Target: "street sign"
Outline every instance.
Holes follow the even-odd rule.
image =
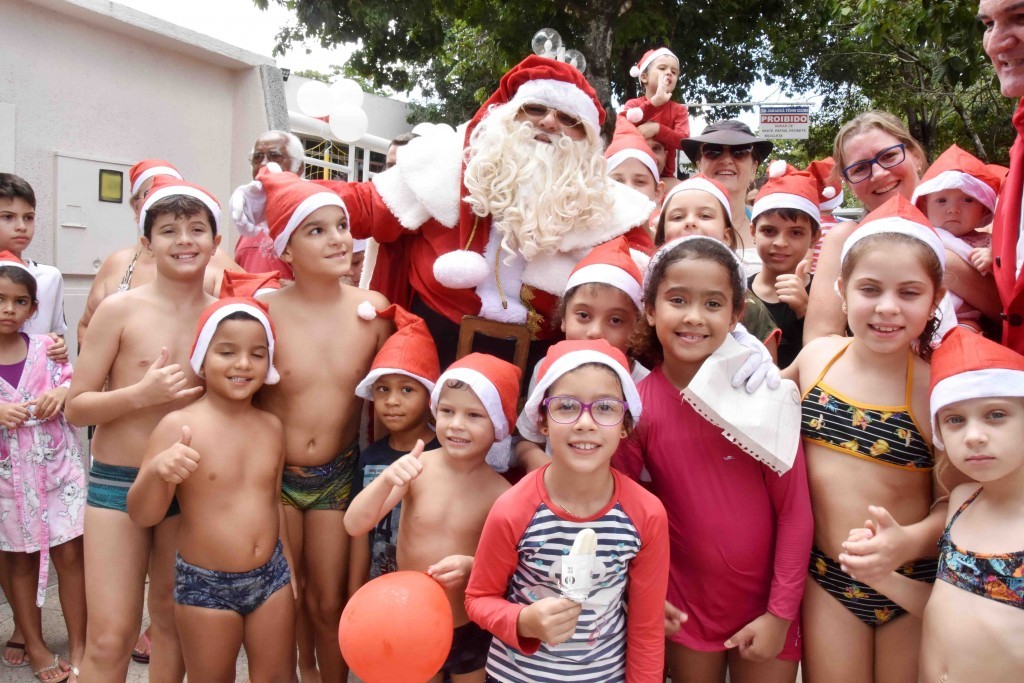
[[[789,106],[760,106],[759,111],[759,136],[768,139],[807,139],[809,132],[809,121],[810,105],[791,105]]]

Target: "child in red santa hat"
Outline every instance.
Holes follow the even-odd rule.
[[[667,151],[665,163],[659,175],[675,179],[677,171],[677,153],[682,141],[690,136],[688,107],[670,99],[678,82],[680,67],[678,58],[665,46],[647,51],[636,65],[630,69],[630,75],[638,79],[644,90],[644,96],[626,101],[623,115],[632,123],[636,125],[645,138],[659,140]]]

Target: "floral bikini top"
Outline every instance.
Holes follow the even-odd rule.
[[[822,381],[825,375],[838,358],[847,350],[848,345],[827,363],[813,386],[803,397],[801,408],[801,435],[806,440],[836,451],[898,468],[917,471],[930,471],[934,465],[932,450],[915,421],[909,407],[912,391],[913,368],[908,351],[905,406],[876,406],[858,403],[835,391]]]
[[[953,542],[950,535],[951,528],[959,516],[982,493],[980,488],[966,500],[952,517],[939,542],[939,562],[937,578],[973,594],[1015,607],[1024,609],[1024,551],[998,554],[987,554],[975,553],[962,548]]]

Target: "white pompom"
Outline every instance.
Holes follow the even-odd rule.
[[[768,168],[768,176],[771,178],[779,178],[785,175],[787,167],[786,161],[780,159],[772,162]]]
[[[274,162],[269,162],[265,165],[269,172],[276,173],[282,173],[282,168],[278,163]]]
[[[628,109],[625,114],[626,118],[630,123],[637,124],[641,122],[643,118],[643,113],[642,109],[638,107],[633,107],[635,108]]]
[[[357,307],[357,314],[359,318],[369,321],[375,319],[377,316],[377,312],[373,305],[368,301],[362,301]]]
[[[511,467],[513,456],[512,442],[511,437],[506,437],[505,439],[495,442],[488,451],[485,458],[486,463],[492,467],[497,473],[504,473]]]
[[[630,255],[633,261],[637,266],[641,274],[645,274],[650,264],[651,257],[641,251],[630,248]]]
[[[438,282],[446,287],[453,289],[466,289],[475,288],[487,278],[489,271],[486,261],[481,254],[467,250],[458,250],[441,255],[435,262],[433,268],[434,275]]]
[[[639,78],[641,74],[640,69],[634,64],[630,69],[629,73],[631,77],[635,78]]]
[[[270,385],[277,384],[281,379],[280,375],[276,369],[272,364],[268,371],[267,376],[264,383]]]
[[[835,188],[831,186],[828,186],[823,189],[821,193],[822,197],[828,199],[832,199],[836,194]]]

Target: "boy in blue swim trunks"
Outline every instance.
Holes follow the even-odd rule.
[[[152,655],[150,678],[154,683],[182,681],[184,670],[173,613],[172,594],[178,518],[170,515],[153,529],[143,529],[128,519],[126,495],[139,470],[150,434],[164,416],[193,402],[203,390],[187,362],[196,324],[205,307],[216,300],[204,291],[205,269],[221,238],[216,234],[220,211],[217,201],[202,188],[168,176],[156,179],[139,214],[144,246],[153,253],[157,271],[155,282],[106,298],[97,309],[70,388],[65,411],[66,420],[78,426],[96,425],[85,515],[85,567],[87,603],[94,607],[88,611],[85,656],[80,668],[83,681],[125,680],[132,648],[140,630],[147,567],[150,575],[149,608],[152,630]]]
[[[159,523],[174,495],[180,500],[181,516],[174,596],[176,617],[188,679],[199,681],[233,681],[238,650],[245,644],[251,681],[290,681],[295,672],[294,602],[297,592],[289,567],[280,488],[284,456],[282,423],[277,417],[252,405],[252,397],[264,383],[274,384],[279,378],[273,366],[274,338],[266,308],[250,298],[228,298],[211,305],[202,315],[190,361],[192,369],[206,382],[206,394],[193,404],[164,416],[150,437],[143,464],[128,497],[129,515],[143,528]]]
[[[345,683],[348,675],[340,652],[337,633],[347,585],[349,538],[343,526],[358,457],[358,436],[363,400],[355,395],[355,387],[367,373],[376,354],[393,329],[392,322],[379,318],[365,320],[356,313],[360,306],[382,310],[389,304],[382,295],[350,286],[340,280],[349,271],[352,244],[347,211],[338,195],[270,164],[258,173],[259,185],[236,189],[236,197],[259,193],[265,199],[265,215],[235,214],[235,224],[245,231],[265,222],[278,256],[293,269],[295,284],[259,297],[268,307],[278,336],[277,363],[282,382],[260,390],[257,405],[277,416],[284,423],[285,461],[281,491],[296,574],[303,593],[300,604],[312,630],[320,676],[323,683]]]

